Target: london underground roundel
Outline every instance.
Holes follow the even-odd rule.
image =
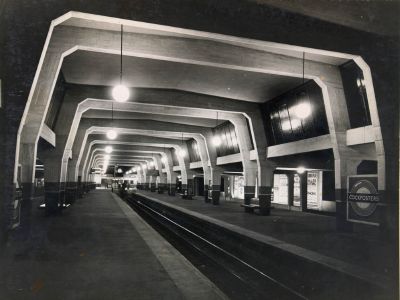
[[[351,188],[350,192],[348,196],[348,200],[352,208],[357,215],[363,217],[367,217],[372,215],[376,209],[379,198],[378,193],[374,185],[368,180],[363,179],[357,181]]]

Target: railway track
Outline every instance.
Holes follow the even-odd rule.
[[[186,226],[154,209],[133,196],[130,196],[125,199],[130,206],[169,242],[177,249],[194,265],[213,282],[231,299],[277,299],[281,300],[290,299],[308,299],[308,298],[292,288],[281,282],[265,271],[237,256],[221,246],[216,244],[205,236],[195,232]]]

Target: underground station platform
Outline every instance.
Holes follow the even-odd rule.
[[[169,0],[157,1],[140,0],[92,1],[70,0],[10,1],[0,1],[0,183],[0,300],[26,299],[63,300],[171,299],[294,300],[399,300],[399,103],[400,1]]]
[[[93,191],[75,205],[63,211],[62,215],[44,219],[42,210],[36,215],[42,222],[37,222],[28,235],[34,232],[32,237],[13,242],[14,248],[8,248],[2,256],[0,292],[1,299],[148,299],[228,299],[225,295],[186,259],[117,196],[106,190]]]
[[[373,238],[351,233],[337,233],[334,228],[334,217],[296,212],[274,208],[269,216],[245,213],[238,202],[221,201],[218,206],[207,203],[198,198],[187,200],[180,197],[140,190],[123,194],[121,198],[109,188],[91,190],[60,214],[43,218],[43,210],[38,209],[32,219],[31,227],[24,227],[29,232],[22,232],[12,240],[2,256],[2,262],[0,292],[8,299],[54,299],[55,294],[61,299],[183,299],[275,299],[362,299],[390,299],[394,283],[390,282],[392,254],[387,252],[387,246]]]

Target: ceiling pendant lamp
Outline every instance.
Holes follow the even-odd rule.
[[[303,120],[307,118],[311,115],[312,111],[312,107],[309,101],[306,101],[304,98],[303,102],[302,102],[298,104],[294,107],[294,113],[295,115],[298,119]],[[303,52],[302,67],[302,80],[304,86],[305,80],[305,52]]]
[[[149,167],[152,168],[155,166],[154,159],[154,153],[152,153],[152,159],[149,163]]]
[[[117,137],[117,133],[114,129],[110,129],[109,131],[108,129],[106,136],[107,134],[107,138],[113,140]]]
[[[185,157],[187,153],[186,152],[183,148],[183,132],[182,132],[181,147],[178,153],[180,157],[181,156],[183,158]]]
[[[112,119],[111,121],[112,129],[109,129],[106,134],[107,138],[111,140],[113,140],[118,136],[117,131],[112,127],[114,127],[113,120],[113,103],[111,103],[112,105]]]
[[[112,91],[112,96],[115,101],[120,102],[125,102],[129,99],[130,93],[128,87],[124,86],[122,82],[122,72],[123,68],[122,61],[122,57],[123,37],[123,26],[121,23],[121,35],[120,54],[120,80],[119,84],[114,87]]]
[[[105,148],[105,152],[108,154],[112,153],[113,149],[111,146],[106,146]]]
[[[163,149],[164,150],[163,153],[165,155],[161,155],[162,157],[161,156],[161,161],[165,166],[167,162],[166,153],[165,143]]]

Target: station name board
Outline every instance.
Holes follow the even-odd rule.
[[[347,186],[347,217],[348,221],[368,224],[373,225],[379,225],[378,208],[378,204],[380,201],[380,197],[378,192],[377,179],[377,175],[354,175],[348,177]]]

